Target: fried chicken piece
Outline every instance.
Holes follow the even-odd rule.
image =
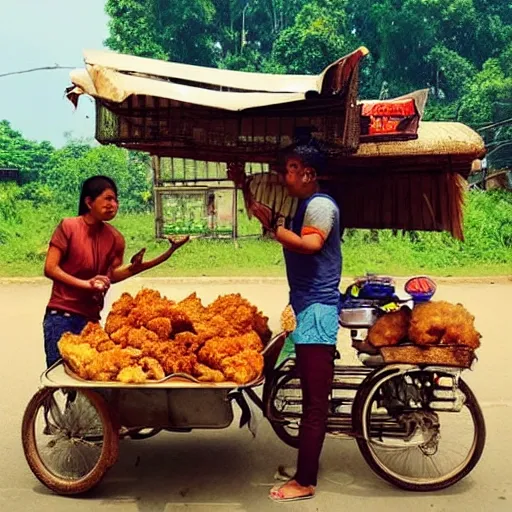
[[[219,296],[213,303],[209,305],[206,312],[210,319],[214,317],[221,316],[230,324],[230,333],[224,335],[230,335],[243,334],[251,330],[256,331],[265,345],[271,338],[272,334],[268,326],[268,317],[266,317],[253,305],[239,294],[227,294],[229,295]],[[219,336],[223,334],[218,333]]]
[[[137,295],[135,299],[135,307],[129,312],[128,321],[131,325],[138,327],[147,325],[152,320],[159,317],[164,317],[171,318],[172,309],[174,305],[174,302],[170,301],[164,297],[163,298],[157,290],[143,289]]]
[[[106,381],[115,380],[122,368],[135,365],[142,354],[142,351],[131,348],[122,349],[116,346],[116,348],[99,354],[96,358],[87,365],[86,370],[89,379],[91,380]]]
[[[157,317],[149,321],[146,325],[147,329],[157,334],[158,338],[164,340],[169,338],[172,327],[170,318],[161,317]]]
[[[185,344],[175,343],[171,340],[167,341],[161,341],[152,344],[152,345],[148,350],[147,355],[157,360],[162,367],[166,375],[177,373],[187,373],[191,374],[194,365],[197,361],[197,355],[188,351]]]
[[[133,297],[128,293],[124,292],[119,299],[115,301],[112,305],[111,312],[124,317],[127,317],[135,305],[135,301]]]
[[[127,346],[128,344],[128,335],[131,330],[132,330],[132,327],[128,325],[124,325],[124,326],[114,332],[110,335],[111,340],[115,343],[122,346],[123,348]]]
[[[148,288],[143,288],[135,295],[135,300],[136,306],[143,302],[149,303],[158,301],[162,299],[160,292],[156,290]]]
[[[222,315],[215,315],[208,320],[195,323],[194,327],[197,333],[203,341],[218,337],[233,337],[239,334],[228,321]]]
[[[259,352],[263,350],[264,346],[262,341],[258,334],[253,330],[252,330],[242,335],[237,338],[243,350],[249,349]]]
[[[58,346],[61,356],[74,373],[84,379],[88,379],[87,367],[97,358],[99,353],[88,344],[84,343],[76,343],[80,336],[73,335],[70,333],[65,333],[58,342]]]
[[[208,340],[200,350],[198,354],[198,361],[214,369],[221,369],[221,363],[225,358],[233,356],[238,353],[241,352],[242,348],[238,338],[220,338],[219,337]]]
[[[171,334],[175,335],[181,332],[195,332],[192,320],[191,320],[186,311],[179,306],[171,307],[170,315],[169,315],[171,322]]]
[[[194,367],[197,363],[197,356],[194,354],[179,357],[173,362],[169,361],[171,365],[170,368],[172,371],[168,373],[182,373],[192,375]]]
[[[207,314],[212,317],[219,315],[228,320],[232,328],[238,333],[245,333],[252,328],[253,320],[258,310],[239,294],[227,294],[229,295],[220,296],[212,303],[207,307]]]
[[[280,321],[282,330],[288,332],[292,332],[296,329],[297,323],[295,314],[291,305],[289,303],[283,311],[281,315]]]
[[[375,347],[396,345],[402,340],[407,337],[411,313],[410,309],[403,306],[400,310],[385,314],[378,319],[368,332],[368,341]]]
[[[226,380],[224,375],[221,371],[212,369],[207,366],[200,363],[196,363],[193,369],[193,374],[199,381],[204,382],[223,382]]]
[[[92,322],[88,322],[80,334],[83,343],[87,343],[93,348],[97,348],[98,346],[110,341],[110,339],[108,335],[98,323]]]
[[[470,348],[475,349],[479,347],[481,335],[476,330],[474,326],[474,316],[469,313],[461,304],[452,304],[445,301],[434,301],[419,305],[413,309],[409,331],[409,338],[419,345],[437,344],[437,343],[453,345],[465,345]]]
[[[165,378],[165,373],[161,365],[158,360],[150,357],[142,357],[138,362],[139,365],[145,373],[147,378],[155,380],[160,380]]]
[[[101,353],[107,351],[114,349],[117,347],[116,343],[110,339],[106,341],[100,343],[96,346],[96,350]]]
[[[264,345],[265,345],[271,340],[272,336],[272,332],[269,328],[268,323],[269,318],[265,316],[259,311],[253,318],[252,329],[258,334]]]
[[[84,343],[80,335],[74,334],[70,332],[65,332],[61,337],[58,343],[58,347],[61,342],[67,346],[83,344]]]
[[[202,346],[203,342],[201,338],[197,335],[193,333],[189,332],[182,332],[177,334],[176,334],[172,342],[175,347],[180,346],[180,349],[182,349],[184,354],[194,353]]]
[[[110,312],[107,317],[105,324],[105,332],[110,335],[115,332],[127,325],[131,325],[128,318],[118,313]]]
[[[132,347],[140,349],[149,342],[158,342],[158,335],[144,327],[139,328],[132,328],[128,333],[128,345]]]
[[[176,310],[181,312],[193,323],[201,320],[205,315],[206,309],[202,303],[201,299],[198,298],[195,292],[190,295],[181,301],[176,305]]]
[[[140,366],[136,365],[133,366],[129,366],[122,369],[118,374],[116,380],[125,383],[145,383],[147,379],[147,375]]]
[[[264,364],[263,356],[259,352],[252,350],[245,350],[233,356],[225,358],[221,363],[221,369],[227,380],[231,380],[239,384],[246,384],[254,380],[260,376],[263,370]]]

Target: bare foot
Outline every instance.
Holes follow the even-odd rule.
[[[270,493],[270,497],[275,500],[281,500],[285,501],[300,498],[305,498],[314,496],[315,490],[315,486],[302,486],[294,480],[291,480],[286,483],[280,486],[276,486],[271,489]]]

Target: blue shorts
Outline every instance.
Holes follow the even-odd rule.
[[[291,335],[295,344],[319,344],[336,345],[339,328],[339,320],[338,305],[317,304],[309,306],[298,314],[296,318],[297,326]]]

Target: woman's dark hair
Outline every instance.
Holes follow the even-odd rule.
[[[316,170],[317,175],[321,175],[325,173],[327,165],[327,156],[320,144],[312,135],[312,127],[305,127],[303,128],[297,128],[294,135],[295,141],[295,145],[286,153],[286,159],[293,158],[299,159],[305,167],[310,167]]]
[[[83,215],[88,213],[89,209],[85,201],[88,196],[93,200],[102,194],[105,190],[110,189],[114,192],[117,198],[117,187],[114,181],[109,177],[98,175],[87,179],[83,182],[79,202],[78,215]]]

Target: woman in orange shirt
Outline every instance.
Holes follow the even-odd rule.
[[[57,343],[64,332],[79,334],[89,321],[98,322],[104,303],[104,297],[112,282],[116,283],[154,267],[165,261],[182,245],[188,241],[188,236],[177,240],[170,239],[170,246],[163,254],[149,261],[143,261],[145,248],[134,255],[128,265],[123,265],[125,241],[120,232],[108,223],[116,216],[118,209],[117,187],[113,180],[105,176],[94,176],[83,183],[80,198],[78,216],[62,220],[52,235],[44,269],[44,275],[53,281],[52,291],[43,321],[46,361],[48,368],[60,359]]]

